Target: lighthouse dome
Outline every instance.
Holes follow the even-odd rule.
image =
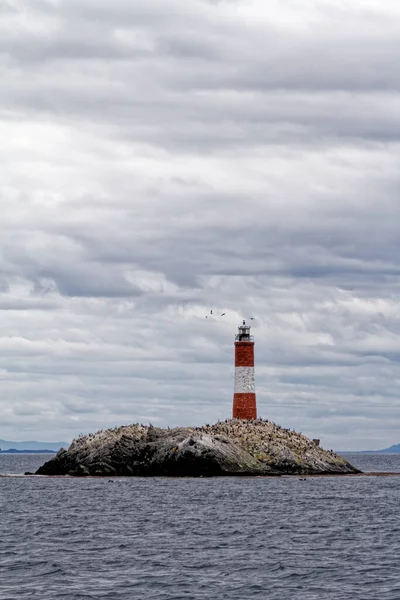
[[[253,341],[252,337],[250,334],[251,327],[248,324],[247,326],[244,320],[243,324],[238,327],[238,332],[236,336],[236,341]]]

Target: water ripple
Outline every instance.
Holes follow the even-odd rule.
[[[297,478],[256,479],[115,479],[112,486],[106,479],[0,478],[0,600],[67,600],[90,599],[197,600],[213,598],[220,600],[246,600],[256,598],[275,600],[398,600],[400,596],[400,568],[397,558],[400,548],[399,492],[400,477],[374,478],[343,478],[327,477],[300,482]]]

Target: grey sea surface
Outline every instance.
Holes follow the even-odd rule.
[[[39,599],[140,599],[174,600],[187,599],[246,600],[250,599],[289,600],[398,600],[400,596],[400,509],[399,505],[400,477],[359,477],[282,478],[213,478],[209,479],[127,478],[102,479],[11,477],[0,477],[0,600]],[[355,455],[345,455],[362,470],[400,472],[400,455]],[[41,455],[0,455],[0,473],[21,473],[34,470],[49,457]]]
[[[341,455],[353,465],[365,473],[372,472],[376,473],[383,472],[394,472],[392,473],[400,472],[400,454],[392,454],[354,453],[341,453]]]

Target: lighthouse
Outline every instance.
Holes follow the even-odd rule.
[[[235,338],[235,375],[233,405],[233,418],[248,420],[257,419],[256,400],[254,377],[254,339],[250,333],[250,326],[243,321],[243,324],[238,327],[238,332]]]

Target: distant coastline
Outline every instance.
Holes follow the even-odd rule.
[[[400,444],[396,444],[394,445],[393,445],[388,448],[376,450],[363,450],[359,451],[345,450],[347,451],[337,452],[340,454],[399,454],[400,452]]]
[[[40,449],[35,450],[29,449],[24,449],[20,450],[14,449],[1,450],[0,448],[0,454],[56,454],[56,450]]]
[[[61,448],[65,448],[69,446],[69,443],[60,441],[52,442],[45,441],[25,440],[20,441],[0,439],[0,453],[39,453],[41,454],[50,452],[53,453],[57,453]]]

